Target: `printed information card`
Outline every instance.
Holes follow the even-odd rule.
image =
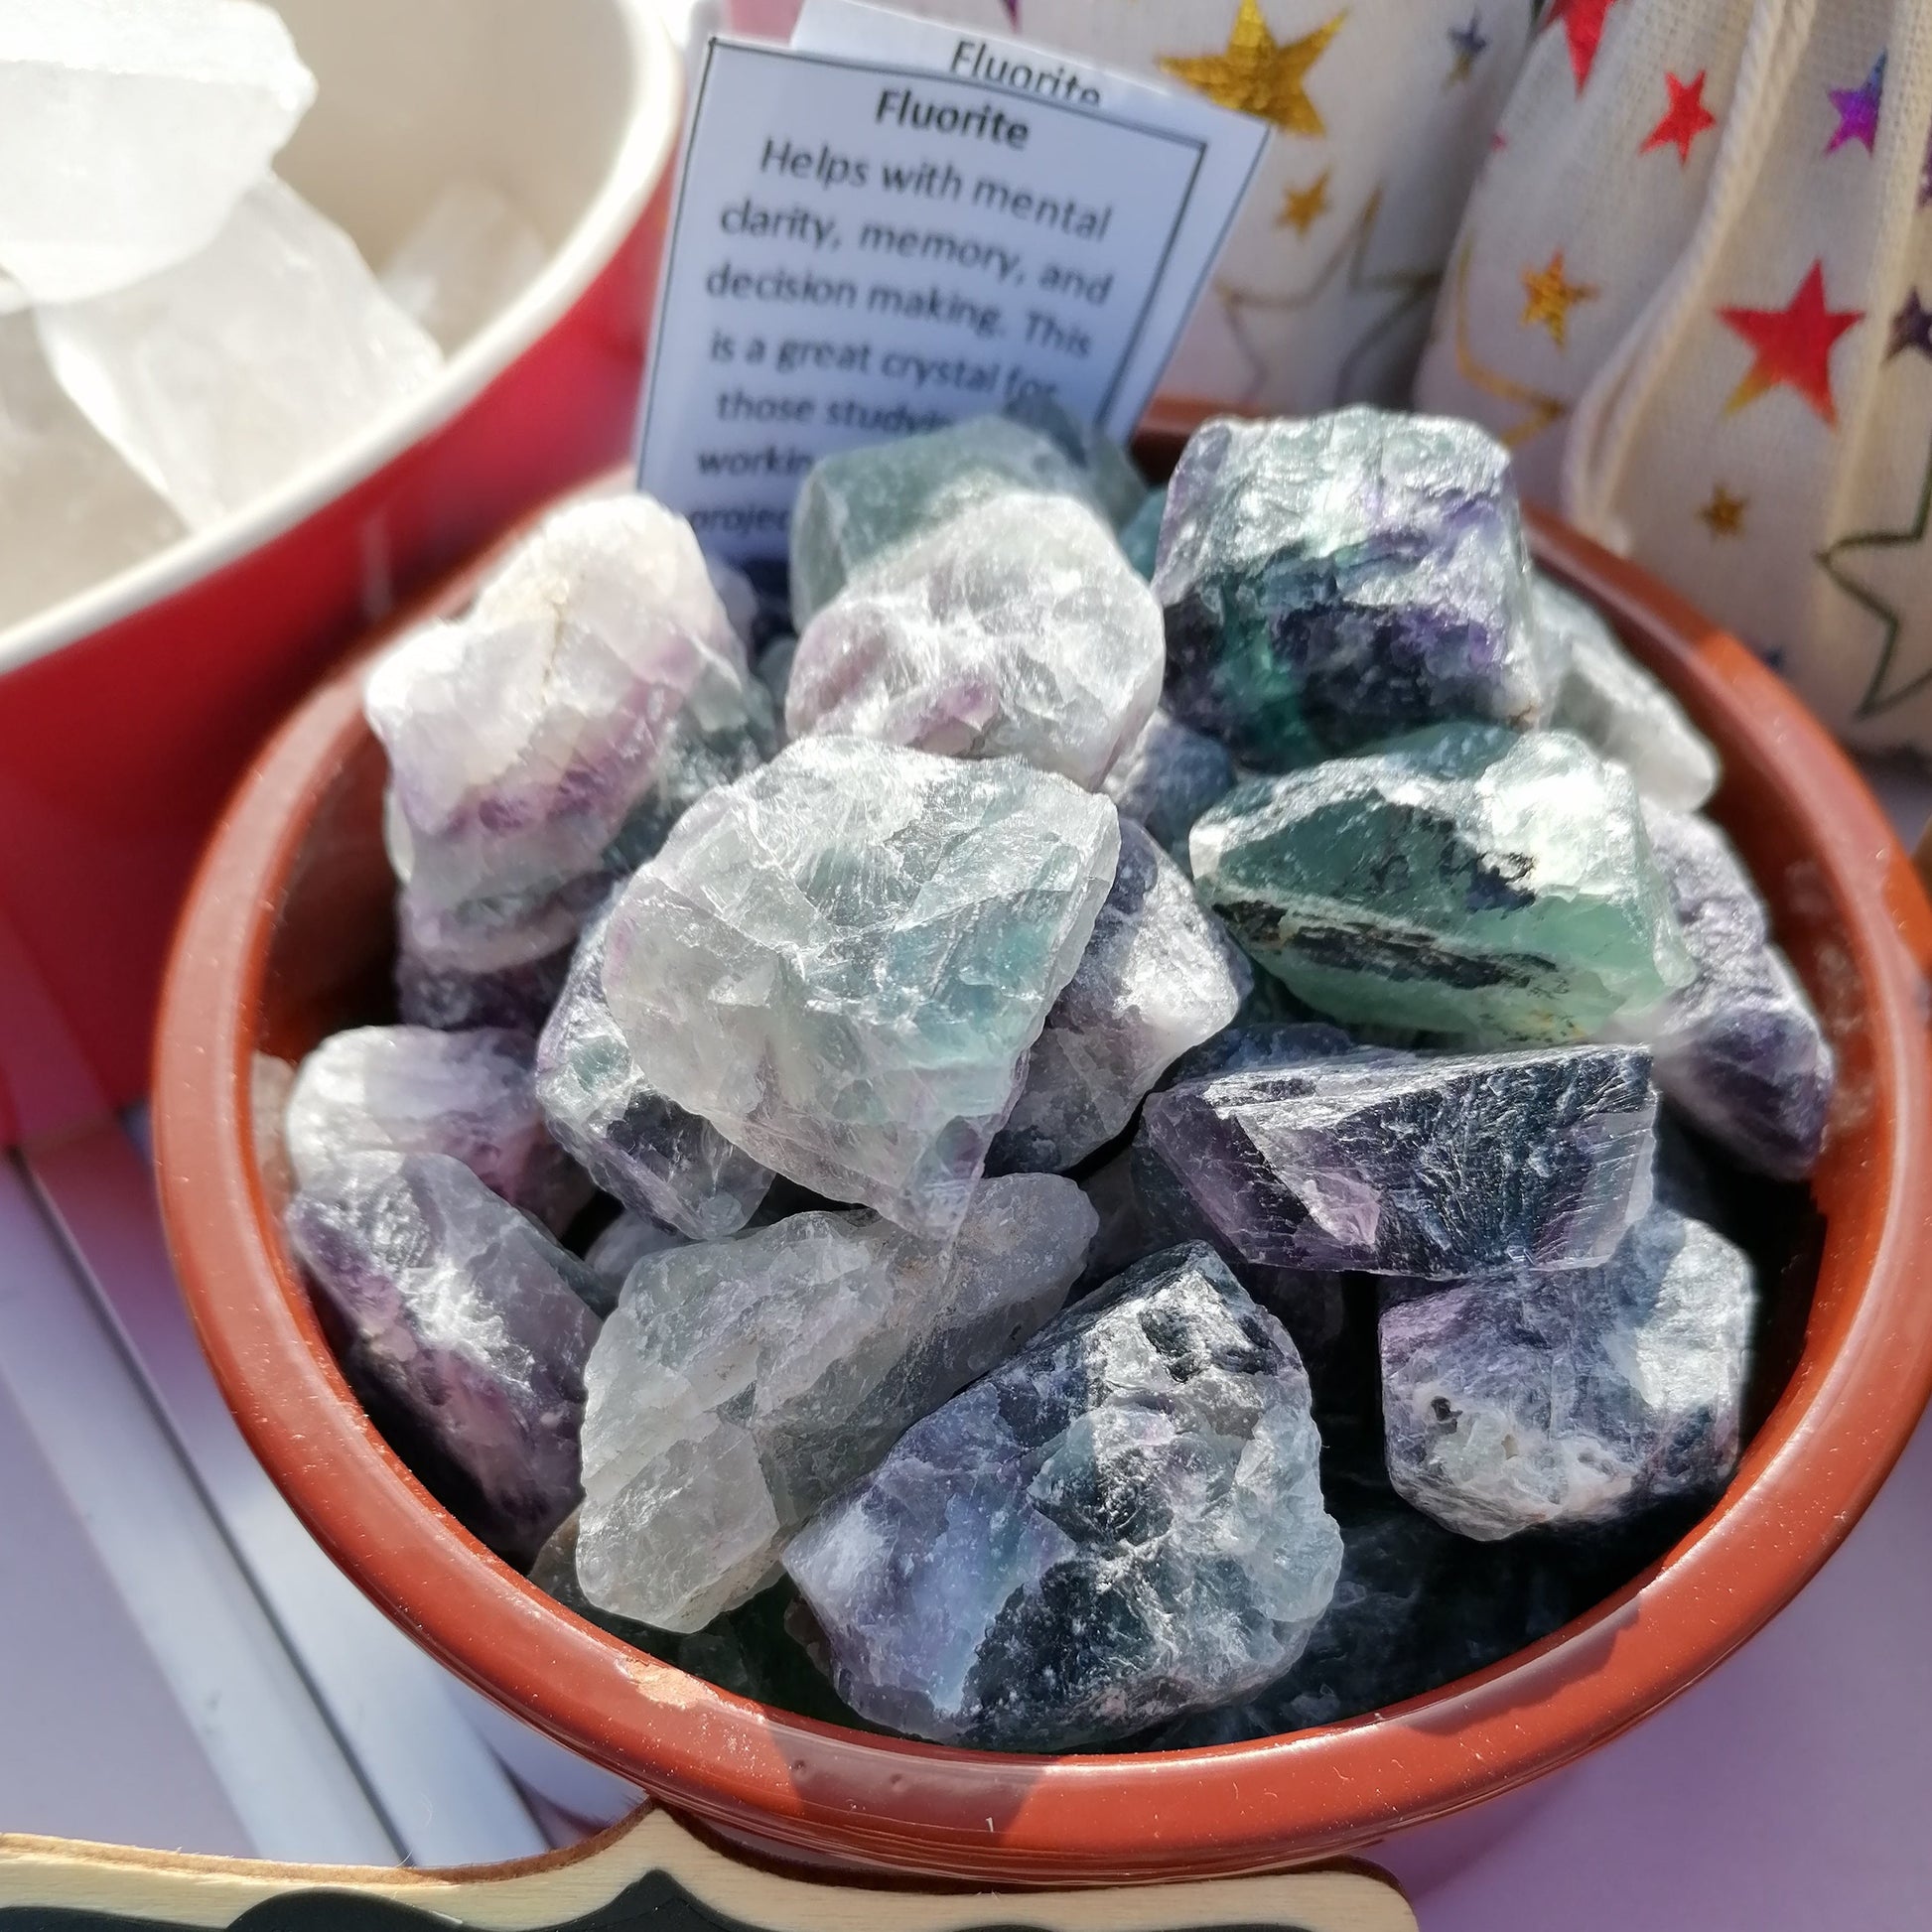
[[[686,145],[640,428],[640,485],[689,517],[706,548],[742,561],[782,556],[797,483],[815,459],[838,449],[934,428],[1041,389],[1124,438],[1138,421],[1245,187],[1266,130],[1244,117],[1031,50],[834,0],[816,0],[791,48],[720,38],[710,42]]]

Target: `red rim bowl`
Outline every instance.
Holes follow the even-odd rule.
[[[259,1457],[321,1542],[376,1602],[465,1679],[543,1730],[741,1842],[855,1868],[985,1882],[1103,1883],[1269,1869],[1335,1854],[1514,1787],[1607,1740],[1706,1674],[1789,1601],[1840,1542],[1894,1462],[1932,1389],[1932,1308],[1922,1276],[1932,1251],[1932,1082],[1924,1018],[1932,909],[1884,815],[1824,730],[1750,653],[1638,571],[1549,521],[1534,523],[1543,563],[1595,599],[1723,752],[1726,775],[1716,808],[1770,898],[1778,933],[1826,1018],[1842,1059],[1841,1091],[1814,1190],[1826,1229],[1796,1362],[1720,1503],[1648,1573],[1561,1632],[1491,1669],[1384,1712],[1290,1737],[1187,1753],[1031,1758],[975,1753],[860,1734],[758,1706],[644,1656],[562,1609],[472,1539],[411,1476],[349,1395],[279,1235],[279,1186],[258,1159],[250,1073],[257,1051],[294,1059],[333,1028],[376,1012],[390,944],[390,890],[377,829],[383,760],[361,718],[353,663],[316,691],[268,744],[230,804],[202,866],[177,936],[161,1017],[154,1108],[163,1207],[180,1276],[212,1368]],[[450,580],[412,617],[456,609],[477,580],[475,569]]]

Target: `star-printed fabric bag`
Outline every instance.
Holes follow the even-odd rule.
[[[1168,392],[1275,411],[1316,411],[1347,400],[1406,401],[1461,208],[1530,41],[1531,0],[885,0],[895,8],[1025,41],[1186,87],[1268,121],[1275,130],[1222,255],[1167,374]],[[726,17],[744,30],[784,38],[797,12],[797,0],[730,0]]]
[[[1932,3],[1911,0],[1561,0],[1547,11],[1462,220],[1416,393],[1419,406],[1480,418],[1513,447],[1524,488],[1611,546],[1636,556],[1766,654],[1855,746],[1932,752]]]

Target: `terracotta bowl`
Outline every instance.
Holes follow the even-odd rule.
[[[219,809],[266,732],[367,626],[554,492],[621,460],[629,443],[679,119],[682,69],[649,0],[278,0],[321,90],[277,168],[380,262],[450,181],[482,177],[510,194],[550,248],[530,285],[450,358],[426,388],[249,505],[63,603],[0,630],[0,1144],[54,1131],[144,1091],[158,985],[181,896]],[[62,1038],[58,1052],[32,1015],[52,1011]]]
[[[1722,1501],[1650,1571],[1560,1632],[1492,1669],[1379,1714],[1279,1739],[1189,1753],[1023,1758],[880,1739],[757,1706],[639,1654],[560,1608],[483,1549],[432,1500],[370,1425],[340,1375],[278,1230],[283,1185],[256,1153],[276,1127],[251,1107],[253,1056],[299,1057],[327,1032],[385,1012],[391,890],[377,833],[384,760],[360,718],[355,664],[320,688],[268,745],[230,805],[192,891],[165,992],[155,1098],[162,1201],[181,1278],[213,1369],[257,1453],[316,1535],[375,1600],[454,1669],[509,1711],[714,1828],[759,1848],[854,1867],[990,1882],[1104,1882],[1257,1870],[1335,1854],[1522,1784],[1606,1740],[1691,1685],[1772,1617],[1827,1558],[1878,1487],[1932,1391],[1932,1081],[1924,1020],[1932,909],[1879,808],[1823,731],[1755,657],[1642,575],[1560,527],[1537,521],[1535,543],[1545,565],[1595,599],[1723,751],[1726,776],[1716,807],[1772,902],[1779,934],[1830,1025],[1844,1070],[1808,1239],[1774,1256],[1755,1435]],[[413,617],[454,609],[477,580],[475,570],[446,583]]]

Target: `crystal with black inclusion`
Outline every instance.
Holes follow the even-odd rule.
[[[1484,720],[1521,727],[1549,721],[1563,667],[1530,618],[1529,559],[1505,450],[1472,424],[1354,408],[1307,421],[1211,419],[1188,442],[1170,486],[1153,586],[1166,615],[1169,658],[1166,704],[1181,720],[1224,739],[1244,762],[1265,769],[1289,769],[1436,720]]]
[[[1311,1008],[1353,1025],[1419,1029],[1478,1043],[1589,1037],[1616,1014],[1641,1012],[1691,980],[1694,971],[1628,776],[1568,734],[1463,724],[1420,730],[1359,758],[1332,759],[1307,771],[1244,783],[1195,823],[1189,840],[1198,894],[1224,917],[1250,955]]]
[[[1286,1331],[1251,1300],[1209,1248],[1192,1246],[1153,1257],[1062,1314],[1018,1355],[911,1429],[871,1476],[828,1506],[792,1544],[785,1564],[827,1636],[837,1691],[865,1717],[936,1741],[1049,1752],[1105,1744],[1153,1724],[1252,1693],[1293,1665],[1332,1593],[1341,1539],[1322,1505],[1308,1380]]]

